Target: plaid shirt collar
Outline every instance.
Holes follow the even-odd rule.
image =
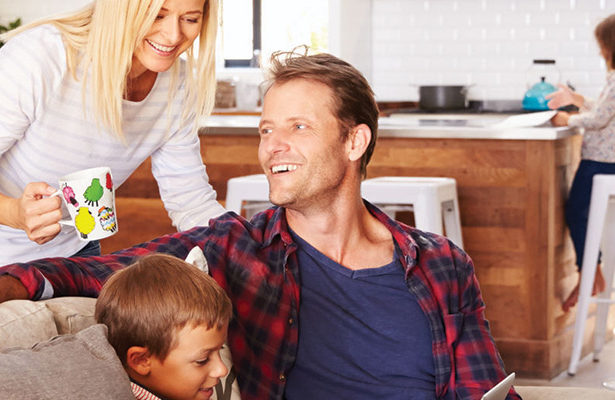
[[[379,209],[367,201],[363,200],[365,205],[370,213],[390,230],[395,241],[400,247],[401,253],[405,255],[403,263],[407,276],[412,268],[417,264],[417,254],[418,246],[412,237],[405,232],[399,224]],[[267,223],[264,231],[262,247],[265,248],[270,246],[278,235],[286,246],[293,246],[294,244],[286,218],[284,207],[274,206],[275,211]]]

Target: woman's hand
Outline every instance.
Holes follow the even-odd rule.
[[[570,115],[568,112],[560,111],[559,111],[551,118],[551,122],[553,126],[567,126]]]
[[[61,228],[58,222],[62,218],[61,207],[61,199],[56,196],[46,198],[57,190],[42,181],[36,183],[29,183],[25,188],[21,197],[16,199],[2,196],[3,210],[2,220],[3,224],[25,231],[29,239],[39,244],[43,244],[51,240],[60,232]]]
[[[583,104],[584,100],[583,96],[573,91],[568,87],[564,85],[560,84],[558,85],[559,89],[555,92],[551,93],[545,96],[545,99],[551,99],[546,105],[551,109],[558,109],[558,108],[570,105],[574,105],[580,108]]]

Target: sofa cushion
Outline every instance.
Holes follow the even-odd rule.
[[[1,304],[0,310],[0,349],[15,347],[30,347],[38,342],[46,340],[58,334],[52,311],[47,308],[44,302],[34,302],[27,300],[13,300]]]
[[[44,302],[46,306],[53,314],[57,330],[59,334],[74,334],[96,323],[94,315],[96,299],[85,297],[60,297],[46,300]]]
[[[128,377],[114,350],[108,342],[106,334],[107,328],[103,325],[94,325],[74,335],[62,335],[38,344],[30,349],[8,349],[0,353],[0,391],[2,399],[36,399],[40,400],[67,399],[85,399],[90,398],[114,400],[134,400]]]

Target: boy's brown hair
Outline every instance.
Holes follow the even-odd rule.
[[[130,266],[113,274],[104,285],[96,302],[95,313],[96,322],[107,325],[108,331],[108,340],[125,366],[127,350],[133,346],[147,347],[150,353],[162,361],[175,346],[175,334],[188,324],[195,326],[206,325],[208,329],[215,328],[220,329],[227,325],[232,315],[232,306],[228,297],[221,287],[206,273],[175,257],[162,254],[156,254],[142,258]]]
[[[284,83],[296,79],[304,79],[322,83],[330,88],[333,95],[332,114],[337,118],[341,131],[341,139],[346,140],[352,128],[360,124],[365,124],[371,129],[371,140],[361,159],[360,172],[362,176],[366,176],[366,169],[375,147],[377,136],[379,110],[375,100],[374,93],[364,75],[350,64],[330,54],[325,53],[312,55],[307,55],[308,47],[300,46],[290,52],[275,52],[271,56],[267,89],[277,83]]]

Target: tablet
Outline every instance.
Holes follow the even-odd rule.
[[[515,377],[515,373],[511,373],[511,374],[501,381],[490,390],[482,396],[481,400],[505,400],[508,393],[510,389],[514,382]]]

